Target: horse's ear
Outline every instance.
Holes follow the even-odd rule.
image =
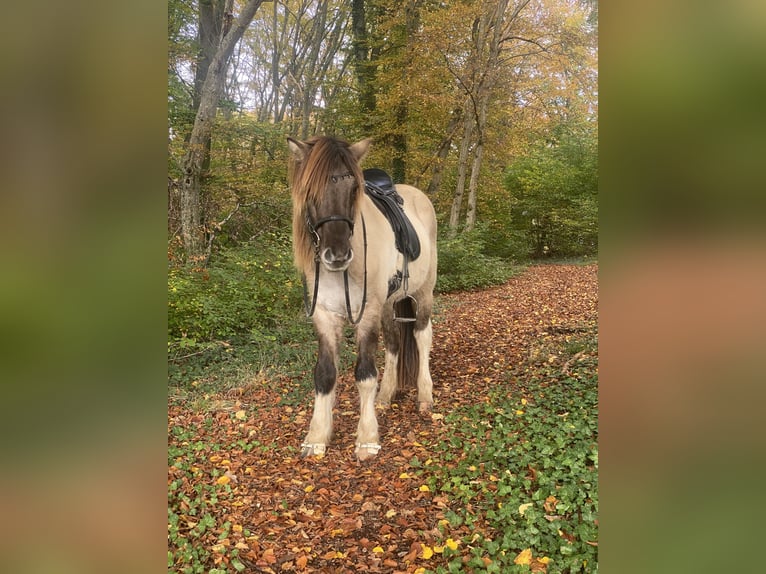
[[[351,145],[349,149],[354,157],[356,158],[357,162],[361,162],[367,153],[372,142],[372,138],[367,138],[362,140]]]
[[[305,143],[287,136],[288,145],[291,152],[296,159],[300,161],[304,159],[308,151],[308,147]]]

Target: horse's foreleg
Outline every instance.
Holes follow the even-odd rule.
[[[377,388],[377,370],[375,364],[375,358],[378,340],[378,331],[375,327],[367,330],[360,328],[358,334],[358,352],[355,370],[355,377],[360,399],[360,417],[358,426],[355,453],[358,459],[362,461],[375,456],[380,449],[379,441],[378,426],[375,410],[375,400]]]
[[[333,424],[333,408],[335,401],[335,387],[337,372],[337,361],[339,333],[339,328],[330,321],[325,324],[315,316],[315,324],[317,328],[319,341],[319,349],[317,361],[314,370],[315,403],[309,431],[302,445],[302,456],[323,455],[332,436]]]
[[[432,389],[433,385],[429,365],[429,359],[432,342],[432,325],[429,318],[424,328],[414,330],[414,336],[418,347],[419,363],[419,369],[417,382],[419,411],[422,413],[428,412],[432,409],[433,402]]]

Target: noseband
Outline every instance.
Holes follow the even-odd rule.
[[[318,231],[325,223],[336,221],[346,222],[350,229],[351,234],[353,235],[354,229],[354,223],[350,218],[339,215],[333,215],[320,219],[315,223],[312,222],[309,213],[306,211],[306,224],[312,238],[312,242],[315,249],[315,256],[318,257],[320,238]]]

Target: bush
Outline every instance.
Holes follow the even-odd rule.
[[[482,239],[483,231],[479,229],[471,232],[466,232],[454,238],[440,238],[438,246],[439,252],[439,262],[436,289],[439,294],[454,291],[475,289],[503,283],[516,273],[518,268],[508,260],[486,255],[484,242]]]
[[[256,241],[215,253],[208,269],[170,268],[168,275],[168,341],[190,340],[198,343],[222,340],[247,338],[253,342],[263,338],[288,316],[296,315],[301,305],[300,282],[293,267],[289,239],[275,234],[263,234]]]
[[[561,124],[554,132],[553,141],[543,141],[510,165],[506,173],[505,186],[508,191],[507,205],[495,205],[493,213],[507,215],[497,220],[513,236],[524,239],[525,253],[534,258],[595,255],[598,248],[598,176],[597,133],[591,126]]]

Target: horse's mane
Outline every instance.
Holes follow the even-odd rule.
[[[357,183],[355,213],[358,208],[360,199],[364,191],[364,181],[362,172],[356,159],[350,150],[350,144],[344,140],[322,136],[315,136],[304,142],[304,153],[302,158],[291,156],[288,167],[288,178],[292,190],[293,212],[293,247],[296,268],[304,270],[313,264],[314,256],[313,246],[306,224],[306,202],[322,203],[331,176],[351,173]]]

